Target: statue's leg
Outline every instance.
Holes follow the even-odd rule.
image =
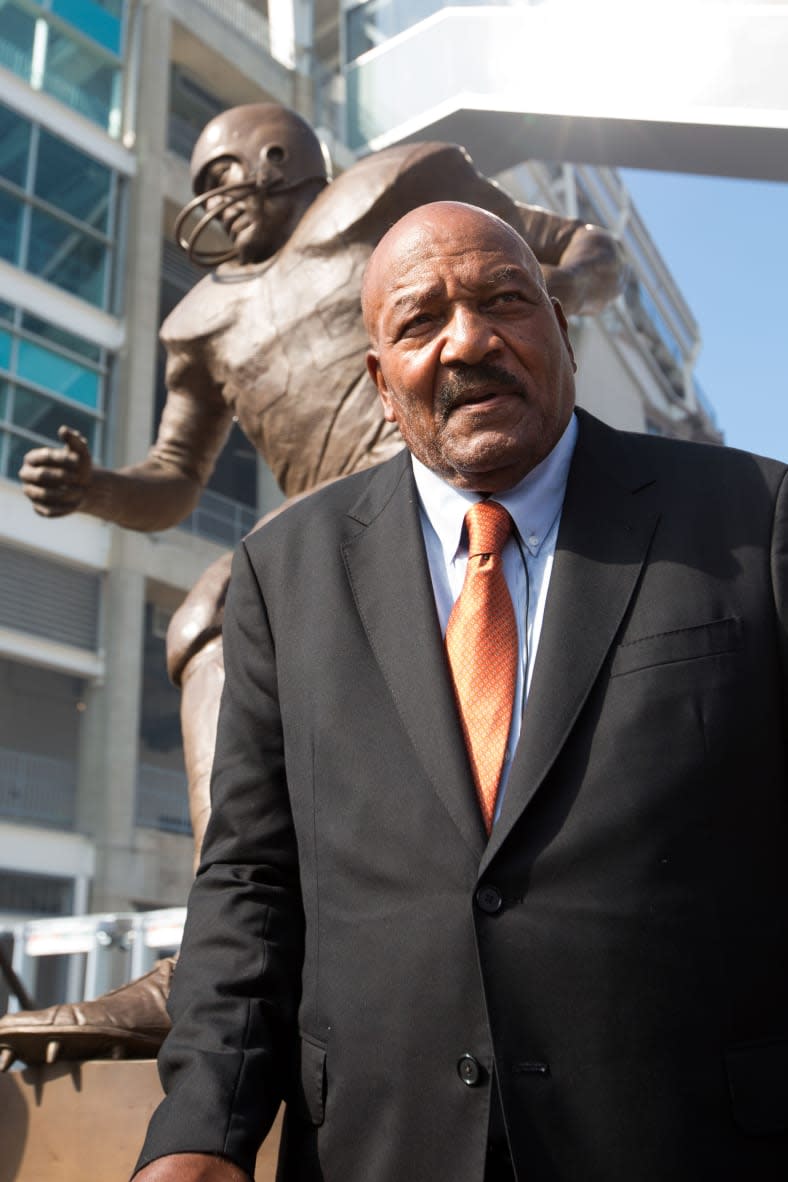
[[[148,974],[92,1001],[51,1006],[43,1010],[18,1013],[0,1018],[0,1071],[7,1070],[17,1058],[29,1063],[104,1057],[154,1057],[170,1027],[166,1006],[175,957],[160,961]],[[196,865],[210,812],[209,788],[219,704],[224,680],[221,628],[230,564],[229,555],[210,566],[172,618],[167,639],[168,671],[182,692],[181,717]]]
[[[214,751],[217,719],[224,680],[224,663],[221,637],[216,637],[191,659],[181,675],[181,721],[185,762],[187,771],[190,815],[194,841],[194,868],[196,872],[205,831],[210,815],[210,781]]]
[[[194,840],[194,869],[198,864],[202,841],[210,812],[210,780],[215,744],[216,727],[224,676],[221,636],[224,608],[231,567],[231,555],[227,553],[208,568],[173,616],[167,632],[167,667],[172,681],[181,688],[181,727],[188,786],[190,814]]]

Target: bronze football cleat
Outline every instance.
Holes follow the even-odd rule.
[[[171,1026],[166,1007],[176,958],[168,958],[160,961],[145,975],[92,1001],[56,1005],[37,1011],[26,1011],[0,1017],[0,1072],[8,1071],[15,1061],[20,1060],[28,1064],[51,1064],[59,1060],[154,1058]]]

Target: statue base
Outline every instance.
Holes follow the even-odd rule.
[[[127,1182],[142,1146],[149,1118],[163,1095],[154,1060],[107,1061],[98,1060],[29,1068],[0,1075],[0,1182]],[[255,1176],[256,1182],[274,1182],[281,1117],[281,1113],[258,1155]]]

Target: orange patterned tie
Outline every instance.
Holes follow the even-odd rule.
[[[465,518],[469,539],[468,563],[463,587],[449,618],[445,642],[460,718],[486,831],[491,833],[496,798],[509,732],[515,691],[518,647],[515,613],[503,570],[502,552],[513,525],[510,515],[501,505],[491,501],[481,501],[471,507]]]

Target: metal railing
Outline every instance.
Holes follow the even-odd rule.
[[[24,921],[17,924],[0,925],[0,937],[10,937],[12,971],[22,985],[24,993],[35,998],[39,966],[46,957],[67,957],[67,970],[63,977],[63,996],[55,1000],[74,1001],[94,998],[108,989],[135,978],[149,969],[158,958],[176,952],[180,945],[185,917],[185,908],[171,908],[138,913],[109,913]],[[18,1010],[19,1002],[11,999],[9,1009]]]
[[[168,117],[167,134],[167,148],[180,157],[188,161],[191,157],[192,151],[200,133],[200,129],[198,129],[186,120],[171,112]]]
[[[32,68],[32,55],[22,50],[0,36],[0,65],[8,69],[13,73],[27,81],[30,77]]]
[[[191,831],[188,803],[187,779],[185,773],[177,770],[167,769],[140,762],[137,771],[136,824],[141,827],[188,835]]]
[[[6,748],[0,748],[0,817],[16,819],[69,830],[74,828],[76,815],[77,770],[75,761],[38,755]]]
[[[270,51],[270,42],[269,23],[263,12],[242,0],[198,0],[199,5],[219,20],[231,27],[243,37],[251,42]]]
[[[696,401],[698,405],[709,420],[714,428],[719,429],[719,424],[716,410],[696,377],[693,377],[693,390]]]
[[[251,530],[258,520],[258,513],[248,506],[209,489],[204,491],[197,507],[181,524],[179,528],[208,539],[224,546],[233,547]]]

